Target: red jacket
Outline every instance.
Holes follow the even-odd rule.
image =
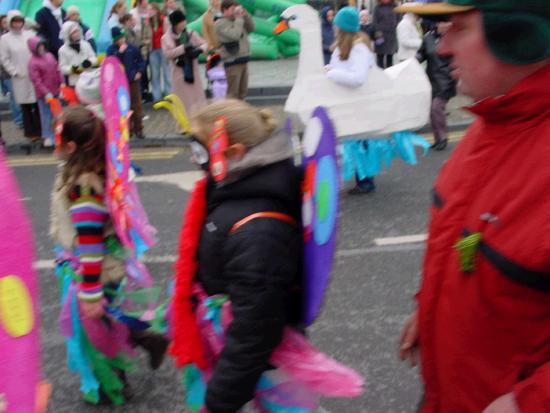
[[[481,101],[469,109],[479,116],[442,170],[435,186],[427,254],[425,258],[423,280],[418,297],[422,373],[425,386],[423,413],[479,413],[496,398],[506,393],[514,392],[522,413],[550,413],[550,66],[546,66],[517,85],[506,95]],[[458,252],[454,247],[464,234],[480,232],[483,239],[476,249],[474,270],[468,273],[462,272]]]

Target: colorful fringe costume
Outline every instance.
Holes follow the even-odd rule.
[[[393,159],[400,158],[406,163],[410,165],[417,165],[417,157],[414,150],[415,146],[421,147],[425,155],[431,145],[421,136],[412,132],[398,132],[393,134],[389,139],[378,139],[374,138],[365,140],[343,140],[341,145],[342,167],[342,175],[345,182],[355,177],[361,180],[379,175],[382,169],[390,167]]]

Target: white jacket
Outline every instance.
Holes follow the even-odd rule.
[[[333,81],[342,85],[352,87],[359,87],[367,81],[369,69],[374,66],[375,61],[373,52],[362,42],[354,45],[347,60],[340,60],[340,52],[338,48],[333,51],[329,65],[326,66],[327,73],[327,77]]]
[[[29,76],[28,69],[29,62],[32,56],[27,44],[28,39],[36,35],[31,31],[23,30],[17,33],[12,30],[0,37],[0,61],[7,73],[11,76],[13,87],[15,101],[19,104],[30,104],[36,102],[35,90]],[[22,16],[18,11],[9,11],[8,16],[9,23],[16,16]]]
[[[91,45],[85,40],[80,40],[80,51],[79,53],[70,46],[69,34],[71,26],[77,25],[79,30],[81,30],[77,22],[66,22],[63,26],[63,34],[65,39],[65,43],[59,50],[59,66],[62,73],[68,77],[68,82],[69,86],[75,86],[80,74],[73,73],[72,69],[73,65],[82,69],[82,62],[85,60],[89,60],[93,65],[97,65],[97,57]]]
[[[410,13],[406,13],[397,27],[397,37],[399,46],[397,54],[397,60],[400,62],[410,58],[415,57],[417,51],[420,47],[422,43],[422,38],[415,23],[414,16]]]

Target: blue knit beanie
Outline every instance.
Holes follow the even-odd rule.
[[[336,15],[334,19],[334,25],[344,32],[357,33],[360,29],[360,21],[359,14],[356,8],[348,6],[341,9]]]

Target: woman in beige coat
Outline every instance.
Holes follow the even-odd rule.
[[[169,15],[171,27],[162,37],[162,48],[164,53],[170,64],[172,72],[172,91],[183,101],[188,117],[206,105],[206,99],[198,65],[198,56],[206,51],[208,46],[205,41],[199,34],[192,30],[186,29],[186,18],[184,13],[180,10],[176,10]]]
[[[21,106],[23,117],[24,135],[34,141],[38,141],[41,137],[40,116],[34,87],[29,76],[28,66],[32,55],[28,47],[27,41],[36,35],[32,32],[24,29],[25,20],[21,13],[17,10],[13,10],[8,13],[8,20],[9,32],[3,35],[0,39],[0,61],[5,70],[12,78],[15,101]]]

